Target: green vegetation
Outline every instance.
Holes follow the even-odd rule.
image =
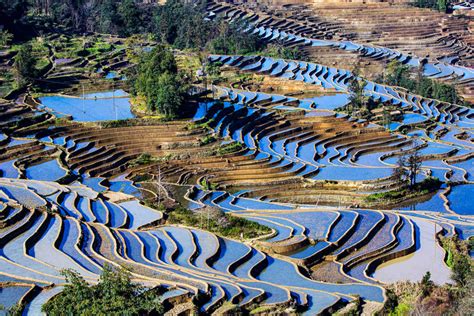
[[[460,240],[456,237],[441,238],[441,242],[444,248],[451,252],[453,259],[451,268],[454,284],[446,284],[442,286],[436,285],[431,279],[431,275],[428,271],[418,283],[404,282],[400,282],[390,285],[386,292],[387,299],[382,314],[387,315],[399,316],[412,314],[427,315],[472,315],[474,310],[474,302],[472,294],[474,293],[474,282],[472,264],[469,254],[470,243]]]
[[[123,268],[115,271],[110,266],[104,266],[102,274],[97,284],[91,286],[86,281],[79,273],[70,270],[66,270],[62,272],[68,283],[62,292],[44,305],[41,309],[48,315],[144,315],[162,313],[162,307],[159,301],[159,295],[155,289],[148,289],[137,283],[131,282],[131,274]]]
[[[368,195],[365,199],[367,202],[372,203],[389,202],[404,198],[412,198],[418,196],[424,195],[435,191],[439,189],[442,183],[438,178],[428,177],[421,182],[417,183],[411,187],[404,187],[394,190],[383,192],[376,193]]]
[[[32,54],[32,46],[29,44],[23,44],[20,48],[15,58],[14,67],[15,80],[18,87],[23,87],[28,84],[32,82],[36,77],[38,73],[36,68],[37,60]]]
[[[421,169],[422,162],[422,158],[419,154],[419,148],[418,144],[415,144],[415,149],[412,153],[407,156],[400,156],[398,160],[396,166],[393,170],[392,175],[400,186],[403,186],[405,182],[409,181],[409,186],[414,189],[417,182],[417,176]],[[424,181],[429,180],[425,185],[430,185],[432,181],[429,178]]]
[[[0,305],[0,312],[4,312],[6,315],[11,316],[21,316],[24,308],[24,305],[19,303],[14,305],[9,308],[5,308],[3,305]]]
[[[128,163],[128,167],[132,168],[133,167],[145,165],[157,162],[161,162],[166,160],[170,158],[170,154],[169,156],[161,157],[155,157],[148,153],[142,153],[135,159]]]
[[[349,104],[345,108],[349,115],[353,116],[357,116],[367,118],[370,114],[370,108],[376,107],[370,102],[370,98],[366,96],[364,90],[367,84],[367,82],[359,76],[360,72],[358,65],[352,70],[353,76],[349,83],[349,94],[350,92],[349,100]]]
[[[240,31],[247,26],[239,23],[228,24],[220,21],[213,27],[217,27],[218,31],[217,36],[208,42],[207,47],[210,52],[217,54],[231,54],[242,55],[256,52],[261,50],[265,46],[258,40],[258,36]]]
[[[179,76],[176,61],[172,52],[164,46],[159,45],[150,52],[143,55],[141,60],[134,72],[129,75],[129,79],[133,85],[132,94],[144,97],[146,101],[148,111],[152,113],[159,113],[169,118],[174,118],[179,116],[182,112],[187,86],[184,80]]]
[[[0,47],[5,46],[9,44],[13,38],[13,35],[6,30],[0,30]]]
[[[200,142],[200,143],[202,146],[207,145],[216,141],[217,140],[215,136],[213,135],[208,135],[204,137]]]
[[[217,184],[213,183],[206,178],[204,178],[200,181],[200,185],[204,188],[203,189],[208,191],[211,190],[215,190],[219,187],[218,186]]]
[[[204,129],[211,130],[213,129],[209,126],[214,122],[214,119],[209,119],[208,121],[201,123],[195,123],[193,122],[188,124],[186,127],[187,130]]]
[[[449,0],[417,0],[412,4],[418,7],[425,8],[429,8],[438,10],[442,12],[447,12],[450,4],[452,2]]]
[[[438,99],[438,100],[455,104],[463,103],[463,101],[457,93],[455,87],[449,84],[443,83],[424,77],[422,73],[423,67],[419,68],[417,73],[413,74],[408,65],[402,65],[399,61],[394,60],[389,63],[383,76],[383,78],[377,79],[378,82],[389,85],[402,87],[412,92],[428,98]]]
[[[0,0],[0,21],[3,26],[5,31],[13,34],[18,33],[22,30],[22,20],[25,16],[27,12],[28,6],[28,0]]]
[[[256,35],[240,31],[247,26],[236,22],[230,23],[222,19],[206,20],[205,1],[191,1],[168,0],[164,5],[140,4],[133,0],[118,1],[114,0],[99,0],[81,1],[63,0],[53,1],[0,0],[0,19],[5,26],[7,31],[18,37],[23,35],[19,25],[30,24],[48,29],[58,25],[65,27],[77,32],[90,32],[114,34],[124,37],[140,34],[151,34],[154,40],[182,50],[189,49],[202,51],[204,49],[212,53],[227,54],[253,54],[265,50],[266,44],[259,41]],[[301,57],[297,49],[283,48],[275,49],[270,47],[268,51],[278,57],[296,59]],[[94,48],[80,50],[81,54],[97,52]]]
[[[265,235],[270,233],[272,229],[246,219],[226,214],[218,209],[207,207],[201,210],[193,211],[180,207],[170,212],[168,217],[167,222],[171,224],[179,224],[192,227],[201,227],[213,233],[226,237],[239,239],[242,238],[247,239]]]
[[[269,44],[265,50],[261,53],[261,55],[274,58],[288,59],[295,60],[304,61],[308,60],[307,56],[303,54],[302,50],[297,48],[293,48],[285,46],[281,43],[277,43],[275,44]]]
[[[451,237],[447,238],[441,238],[441,244],[447,253],[446,262],[448,266],[452,269],[452,279],[460,286],[466,286],[470,277],[472,277],[472,269],[470,260],[469,255],[469,251],[472,247],[472,241],[468,242],[463,241],[456,237]]]
[[[224,155],[236,152],[242,150],[244,147],[244,145],[239,142],[232,142],[224,145],[222,145],[216,149],[216,154],[221,156]]]

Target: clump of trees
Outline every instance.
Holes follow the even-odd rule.
[[[449,8],[449,6],[451,2],[450,0],[416,0],[413,4],[418,7],[425,8],[429,8],[441,11],[442,12],[447,12]]]
[[[349,84],[349,94],[350,92],[349,100],[350,102],[348,106],[348,111],[351,116],[354,112],[363,111],[367,111],[367,104],[369,99],[364,93],[367,82],[363,79],[359,77],[359,73],[356,68],[353,72],[353,76]]]
[[[124,269],[114,270],[108,266],[104,266],[103,271],[98,283],[95,285],[91,285],[77,272],[70,270],[66,270],[61,273],[66,277],[67,284],[62,292],[42,306],[42,311],[49,315],[140,315],[159,314],[163,312],[162,306],[159,300],[159,295],[157,291],[153,289],[148,289],[137,283],[131,281],[131,273]]]
[[[148,111],[160,113],[168,118],[174,118],[179,116],[182,112],[186,93],[188,89],[185,79],[180,76],[175,58],[172,52],[162,44],[153,49],[150,53],[144,53],[134,73],[129,75],[133,86],[132,93],[145,98]]]
[[[67,27],[79,32],[92,32],[116,34],[127,37],[136,34],[152,34],[159,41],[179,49],[208,49],[211,53],[228,54],[240,54],[255,53],[266,49],[266,44],[261,42],[256,35],[244,31],[247,25],[243,23],[234,22],[230,23],[222,19],[206,20],[205,1],[191,1],[169,0],[163,5],[157,6],[153,4],[138,4],[133,0],[95,0],[81,1],[73,0],[41,1],[14,0],[12,1],[0,0],[0,21],[13,25],[27,16],[28,12],[40,20],[42,25],[59,25]],[[286,48],[283,53],[290,57],[296,57],[296,52]]]
[[[423,65],[420,66],[416,74],[413,74],[410,70],[409,66],[403,64],[395,60],[393,60],[388,64],[384,77],[378,80],[387,85],[402,87],[414,93],[421,95],[421,96],[455,104],[459,104],[462,100],[459,95],[458,95],[454,86],[449,84],[443,83],[427,78],[423,76]]]
[[[28,7],[28,0],[0,0],[0,23],[5,31],[12,32],[16,30],[21,23],[21,19],[26,15]]]
[[[368,119],[372,116],[371,111],[383,104],[376,101],[365,94],[365,89],[367,85],[367,81],[360,76],[360,69],[359,65],[356,65],[352,72],[352,77],[349,82],[349,88],[348,86],[349,96],[349,102],[343,109],[351,116]]]
[[[220,19],[212,20],[205,20],[204,2],[199,2],[194,5],[177,0],[168,0],[166,4],[157,8],[153,17],[153,27],[152,31],[156,36],[160,40],[179,49],[200,49],[205,48],[212,53],[221,54],[245,54],[259,51],[265,47],[258,39],[256,35],[244,32],[247,25],[243,23],[234,22],[230,23]]]
[[[410,188],[414,188],[417,182],[417,177],[421,169],[422,161],[421,157],[419,154],[419,150],[416,148],[413,153],[412,153],[407,156],[401,156],[398,158],[396,167],[393,169],[392,176],[396,179],[399,184],[404,184],[407,180]]]

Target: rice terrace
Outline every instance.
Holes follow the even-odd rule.
[[[205,1],[151,0],[0,0],[0,315],[474,315],[474,1],[445,0],[211,0]]]

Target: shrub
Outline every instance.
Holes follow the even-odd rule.
[[[70,270],[65,270],[61,272],[66,278],[67,284],[61,293],[43,305],[42,311],[49,315],[147,315],[153,313],[162,313],[162,307],[159,301],[159,296],[156,291],[144,287],[137,283],[131,282],[131,274],[125,269],[114,270],[108,266],[104,266],[102,274],[97,284],[90,286],[82,276],[77,272]]]

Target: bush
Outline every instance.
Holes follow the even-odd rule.
[[[67,284],[61,293],[43,305],[42,311],[49,315],[147,315],[153,313],[161,313],[163,310],[159,300],[159,296],[155,290],[145,288],[139,284],[131,281],[131,274],[124,269],[114,270],[108,266],[104,266],[102,274],[97,284],[90,286],[80,274],[71,270],[65,270],[61,273],[66,277]]]

